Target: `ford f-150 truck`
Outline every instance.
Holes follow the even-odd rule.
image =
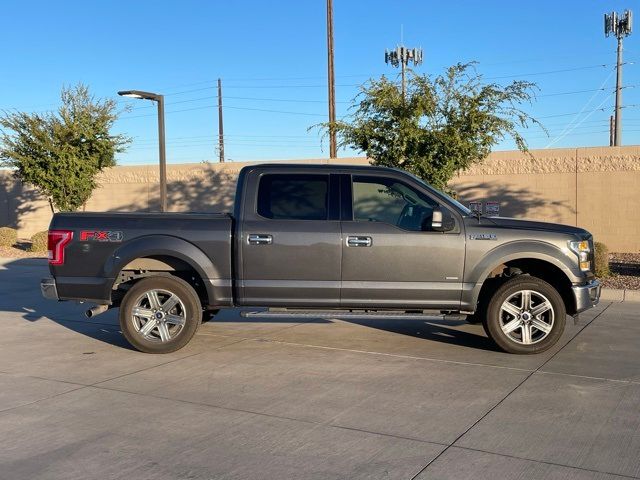
[[[273,310],[248,312],[253,315],[336,316],[363,313],[376,316],[437,312],[466,315],[471,323],[482,323],[487,335],[505,352],[522,354],[541,352],[555,345],[563,332],[567,314],[574,316],[598,303],[601,286],[594,276],[594,246],[591,234],[578,227],[480,215],[405,171],[369,166],[259,164],[240,170],[233,214],[165,213],[59,213],[53,216],[48,237],[51,278],[42,279],[41,288],[46,299],[87,301],[98,305],[87,311],[88,317],[118,306],[122,333],[135,348],[149,353],[167,353],[183,347],[193,337],[203,318],[229,307],[269,307]]]

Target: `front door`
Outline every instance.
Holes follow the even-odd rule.
[[[342,196],[344,201],[351,201],[352,211],[346,221],[342,222],[343,245],[341,307],[430,308],[459,308],[464,265],[465,243],[462,222],[444,206],[440,206],[445,214],[453,217],[456,222],[456,229],[446,233],[431,230],[431,218],[434,207],[439,203],[427,193],[401,179],[383,175],[359,175],[347,176],[352,181],[342,182],[351,195]]]
[[[340,225],[338,207],[338,175],[319,173],[262,173],[249,180],[246,191],[257,191],[257,197],[247,200],[243,213],[243,222],[241,226],[241,259],[240,303],[244,305],[337,307],[339,303],[341,266],[341,256]]]

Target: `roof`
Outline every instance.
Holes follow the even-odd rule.
[[[293,169],[298,170],[325,171],[323,170],[336,171],[360,171],[364,170],[386,172],[404,172],[400,169],[388,167],[368,165],[352,165],[330,164],[320,164],[270,163],[259,163],[261,164],[248,165],[242,168],[241,171],[247,171],[257,169],[280,170],[289,170]]]

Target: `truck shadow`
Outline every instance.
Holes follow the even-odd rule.
[[[430,317],[426,320],[414,319],[356,319],[336,314],[334,320],[401,335],[417,338],[422,340],[454,345],[480,350],[500,352],[493,342],[485,336],[481,326],[477,325],[472,326],[463,320],[446,320],[438,316]],[[212,326],[219,322],[228,325],[240,323],[252,323],[277,322],[294,324],[295,323],[307,324],[312,323],[335,323],[332,319],[310,318],[299,320],[288,318],[262,318],[258,317],[246,318],[242,317],[235,311],[223,312],[224,317],[216,316],[211,322]]]
[[[435,316],[427,320],[403,319],[385,320],[365,319],[367,320],[345,319],[341,320],[354,324],[388,332],[436,342],[460,346],[480,350],[500,352],[500,351],[490,339],[485,336],[481,326],[472,326],[465,321],[446,320]],[[476,330],[478,333],[456,328],[460,326],[469,329]]]
[[[87,304],[80,305],[74,302],[55,302],[44,299],[41,295],[39,281],[49,275],[46,258],[21,258],[0,263],[0,324],[9,318],[4,313],[17,313],[26,321],[35,323],[45,320],[49,320],[69,330],[117,347],[132,350],[120,332],[117,317],[114,312],[109,312],[93,320],[89,320],[84,317],[84,311],[88,308]],[[59,341],[58,338],[51,341]]]
[[[45,259],[33,258],[21,258],[0,263],[0,324],[5,318],[2,314],[6,312],[19,314],[23,320],[35,323],[42,320],[49,320],[71,331],[113,346],[129,350],[133,350],[121,333],[116,309],[112,310],[90,320],[84,317],[84,311],[92,305],[72,302],[54,302],[42,298],[39,287],[40,279],[49,274]],[[479,328],[469,326],[462,329],[456,328],[467,323],[463,321],[443,320],[433,316],[427,320],[403,319],[386,320],[382,319],[364,319],[342,318],[338,314],[335,318],[349,323],[426,340],[484,350],[496,350],[492,343],[479,330],[478,334],[464,330]],[[298,323],[331,324],[333,320],[318,318],[307,318],[302,321],[290,318],[278,317],[265,318],[255,317],[248,318],[240,315],[240,309],[221,311],[210,323],[214,329],[216,323],[225,324],[219,327],[236,326],[241,330],[250,324],[294,324]],[[257,336],[270,333],[268,328],[261,333],[253,332]],[[219,333],[224,336],[224,330]]]

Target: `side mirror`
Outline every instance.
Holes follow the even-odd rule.
[[[444,212],[440,206],[434,207],[432,215],[431,228],[434,231],[445,232],[453,230],[455,227],[455,222],[445,209]]]

